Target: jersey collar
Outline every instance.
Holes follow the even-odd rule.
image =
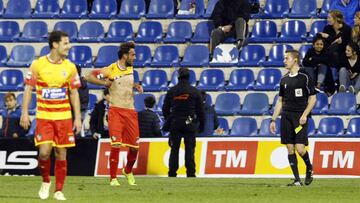
[[[128,67],[122,68],[124,67],[120,66],[119,61],[117,61],[116,64],[119,69],[123,71],[128,69],[126,68]]]
[[[298,75],[298,72],[294,74],[291,74],[289,71],[289,77],[294,77]]]

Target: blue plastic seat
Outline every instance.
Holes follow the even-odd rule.
[[[259,131],[258,136],[270,136],[268,137],[280,136],[280,127],[281,129],[280,123],[281,123],[279,118],[277,118],[275,122],[276,122],[276,128],[275,135],[271,133],[270,128],[271,118],[265,118],[267,119],[263,119],[260,125],[260,127]]]
[[[140,83],[139,75],[138,71],[135,70],[133,71],[134,83]]]
[[[3,1],[1,0],[0,1],[0,17],[3,15],[4,9]]]
[[[261,45],[248,45],[244,47],[243,47],[240,54],[239,61],[239,66],[243,66],[246,67],[250,66],[251,67],[256,66],[256,67],[261,65],[263,60],[264,60],[266,55],[265,52],[265,48]]]
[[[308,18],[315,17],[317,13],[317,4],[316,0],[294,0],[292,7],[290,11],[287,15],[286,17],[293,18]]]
[[[205,7],[204,2],[204,0],[182,0],[180,4],[180,6],[179,10],[183,10],[187,11],[190,9],[190,5],[191,3],[195,3],[196,5],[195,13],[193,14],[188,14],[190,15],[184,14],[178,14],[177,13],[176,18],[185,19],[194,19],[201,18],[204,14]]]
[[[189,41],[192,36],[192,30],[191,25],[189,22],[183,21],[176,21],[170,23],[167,30],[167,34],[163,41],[166,43],[184,43],[187,41]]]
[[[306,45],[302,45],[299,49],[300,56],[300,60],[302,61],[306,54],[309,49],[312,48],[312,45],[308,44],[304,44]]]
[[[328,110],[328,96],[324,93],[317,93],[316,96],[316,102],[314,108],[312,110],[312,114],[318,115],[319,114],[325,114]]]
[[[118,54],[117,54],[119,47],[114,45],[109,45],[100,47],[98,52],[97,57],[94,63],[94,67],[104,67],[109,65],[117,61],[118,59]]]
[[[29,115],[35,115],[36,111],[36,107],[37,105],[36,101],[37,97],[35,93],[32,93],[30,103],[28,108],[29,112],[28,110]],[[18,95],[16,101],[17,99],[17,104],[22,105],[23,101],[23,93],[22,93]]]
[[[162,19],[173,18],[174,14],[174,3],[173,1],[165,0],[151,0],[149,7],[148,13],[146,16],[146,18],[151,19]]]
[[[214,131],[214,136],[227,136],[229,133],[229,125],[227,119],[222,117],[218,117],[219,127],[220,128],[224,129],[223,130],[223,133],[222,134],[218,134],[215,132]]]
[[[77,40],[78,30],[76,23],[71,21],[59,21],[61,22],[57,22],[54,26],[54,30],[58,30],[61,31],[66,32],[69,36],[70,41],[75,41]]]
[[[50,49],[48,45],[43,47],[42,48],[40,52],[40,56],[39,54],[40,58],[42,56],[44,56],[50,53]]]
[[[34,12],[32,15],[33,18],[48,18],[46,19],[56,18],[58,17],[60,12],[60,8],[58,0],[37,0],[35,7]]]
[[[36,124],[36,119],[34,119],[31,121],[31,125],[30,128],[28,132],[25,136],[26,137],[31,138],[29,137],[34,137],[35,136]]]
[[[216,99],[214,108],[217,114],[220,115],[225,115],[223,116],[229,115],[229,116],[238,114],[240,111],[240,98],[238,94],[232,93],[222,93],[218,95]]]
[[[212,21],[204,21],[200,22],[196,25],[194,35],[191,39],[191,42],[194,43],[209,43],[212,30],[214,29],[214,25]]]
[[[236,47],[235,45],[229,44],[219,44],[219,45],[215,47],[213,54],[213,58],[211,62],[208,64],[212,67],[227,67],[236,66],[238,63],[238,59],[239,51]]]
[[[199,83],[197,87],[197,88],[201,90],[214,91],[224,90],[225,82],[224,76],[224,72],[220,69],[208,69],[203,71],[202,71],[200,76]]]
[[[164,103],[165,95],[166,94],[162,94],[161,96],[160,94],[159,101],[158,100],[157,104],[155,108],[155,112],[159,114],[160,115],[162,115],[162,107]]]
[[[351,93],[347,93],[339,92],[341,93],[337,93],[332,97],[329,109],[327,113],[331,115],[349,115],[356,114],[356,105],[357,107],[356,99],[355,95]]]
[[[170,88],[171,87],[175,86],[178,82],[178,71],[174,71],[172,74],[171,80],[168,87]],[[192,86],[196,86],[196,75],[194,71],[190,69],[189,71],[190,73],[190,77],[189,81]]]
[[[154,95],[150,93],[143,93],[141,94],[135,94],[134,97],[134,102],[135,110],[138,112],[144,110],[145,106],[144,104],[144,100],[145,98],[150,96],[154,97]]]
[[[104,29],[103,25],[99,22],[93,21],[88,21],[82,24],[81,24],[78,35],[78,39],[77,40],[81,42],[101,42],[103,39],[105,35],[104,33]]]
[[[59,17],[61,18],[78,19],[86,17],[88,13],[88,9],[87,0],[65,0],[60,14]]]
[[[117,22],[113,22],[109,25],[109,29],[106,38],[104,38],[104,41],[107,42],[122,42],[129,41],[133,40],[132,34],[133,36],[133,30],[132,26],[130,22],[122,21],[115,21]]]
[[[118,17],[116,18],[123,19],[139,19],[143,16],[145,15],[145,4],[144,0],[122,0],[121,6]]]
[[[277,18],[283,18],[285,13],[286,15],[289,11],[289,0],[266,0],[266,2],[264,8],[264,13],[259,15],[260,18],[268,18],[272,19]]]
[[[30,21],[25,24],[24,29],[22,35],[19,39],[19,41],[26,42],[43,42],[47,41],[48,33],[48,27],[46,23],[42,21]]]
[[[236,69],[231,72],[228,85],[224,88],[228,91],[248,90],[252,88],[251,87],[254,85],[255,78],[254,80],[254,74],[252,70],[250,69]]]
[[[276,90],[279,86],[280,81],[282,76],[281,73],[282,72],[278,69],[275,69],[269,68],[267,69],[263,69],[259,71],[256,81],[256,83],[253,88],[255,89],[253,90]]]
[[[15,21],[1,21],[0,24],[0,41],[3,42],[11,42],[16,40],[20,35],[20,31],[19,24]]]
[[[323,0],[322,3],[323,1],[320,13],[318,15],[319,18],[327,18],[328,12],[329,12],[332,0]]]
[[[258,128],[257,127],[257,123],[255,119],[254,118],[246,117],[239,117],[241,118],[236,118],[233,122],[230,134],[230,136],[256,136]]]
[[[96,85],[92,83],[87,83],[87,88],[88,86],[89,90],[103,90],[105,87],[101,85]]]
[[[69,51],[68,57],[70,61],[82,67],[91,67],[92,63],[92,52],[90,47],[88,46],[83,45],[79,45],[77,46],[72,46],[70,50]]]
[[[302,36],[307,34],[306,30],[306,26],[304,22],[299,20],[291,20],[284,23],[281,28],[281,33],[279,37],[276,41],[279,43],[298,43],[302,42]]]
[[[11,52],[9,60],[7,63],[7,66],[14,67],[21,67],[26,66],[26,67],[30,66],[30,65],[35,58],[35,50],[33,46],[29,45],[18,45],[14,46]]]
[[[145,21],[140,24],[139,27],[137,35],[135,39],[135,42],[142,43],[156,43],[161,41],[162,39],[162,26],[160,22],[154,21]]]
[[[209,63],[209,51],[207,47],[203,45],[191,45],[187,47],[186,47],[183,59],[183,61],[179,64],[183,67],[207,67]]]
[[[344,125],[342,119],[338,117],[325,117],[320,120],[318,128],[318,132],[317,132],[316,136],[336,136],[343,135],[344,131]]]
[[[277,33],[277,27],[275,23],[276,22],[270,21],[258,21],[260,22],[256,22],[252,29],[251,36],[248,38],[249,42],[256,43],[271,43],[276,41]]]
[[[94,0],[92,6],[91,12],[89,14],[89,18],[94,19],[109,19],[117,15],[117,1],[115,0]]]
[[[140,45],[136,45],[135,47],[136,59],[134,61],[134,67],[142,67],[150,65],[151,61],[151,51],[149,47],[147,46]]]
[[[360,135],[360,117],[353,117],[355,118],[351,118],[348,124],[347,131],[346,135],[351,136],[355,136],[359,137]]]
[[[0,45],[0,66],[5,66],[7,61],[7,52],[6,48],[2,45]]]
[[[153,67],[171,67],[178,66],[179,64],[179,52],[177,47],[173,45],[164,45],[156,48],[155,51],[151,65]]]
[[[315,126],[315,122],[314,122],[313,118],[308,118],[308,136],[314,136],[316,132]]]
[[[208,3],[206,10],[203,16],[205,18],[210,18],[212,14],[216,4],[219,0],[209,0]]]
[[[240,111],[240,114],[243,115],[264,115],[268,113],[269,107],[269,101],[268,96],[264,93],[250,93],[245,96],[242,108]]]
[[[3,18],[9,18],[13,19],[18,18],[30,18],[32,10],[30,0],[9,0],[5,11],[3,15]]]
[[[309,35],[308,37],[304,36],[308,42],[312,42],[313,38],[315,37],[317,33],[322,32],[324,28],[327,24],[327,22],[322,20],[323,21],[316,21],[312,23],[310,30]]]
[[[97,96],[95,94],[91,94],[90,92],[89,96],[88,109],[89,112],[92,112],[96,104],[97,100]]]
[[[23,74],[21,70],[13,69],[6,69],[8,70],[3,70],[0,74],[0,91],[22,91],[24,88],[24,79]]]
[[[266,67],[280,67],[284,66],[284,55],[286,50],[290,50],[294,48],[290,45],[281,44],[277,44],[277,45],[272,46],[270,50],[268,59],[267,61],[263,61],[263,63],[262,65]]]
[[[160,91],[167,90],[168,88],[168,81],[166,72],[163,70],[149,70],[144,73],[142,81],[142,86],[145,92],[146,91]]]

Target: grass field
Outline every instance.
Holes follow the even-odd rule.
[[[271,203],[283,202],[359,202],[360,198],[360,179],[315,179],[313,183],[309,186],[303,187],[283,187],[291,181],[288,179],[260,179],[230,178],[195,178],[191,179],[179,178],[136,177],[138,186],[130,186],[120,177],[121,187],[109,187],[107,178],[81,177],[67,177],[64,193],[69,202],[94,202],[98,203],[105,202],[182,202],[255,202],[259,203],[266,202],[273,202]],[[15,202],[23,203],[28,202],[40,202],[37,195],[40,184],[40,177],[0,176],[0,203]],[[49,199],[41,202],[56,202],[52,198],[52,193]],[[52,184],[52,191],[55,185]]]

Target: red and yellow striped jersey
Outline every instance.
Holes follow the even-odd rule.
[[[122,69],[118,64],[118,62],[115,62],[106,67],[101,69],[100,71],[101,77],[108,78],[111,80],[115,80],[119,77],[121,77],[125,75],[133,74],[133,67],[131,66],[126,67],[126,69]]]
[[[69,97],[70,90],[81,86],[80,79],[77,73],[75,65],[68,60],[64,60],[59,63],[55,63],[51,62],[48,56],[43,56],[36,60],[34,60],[26,76],[25,84],[35,87],[36,86],[37,99],[37,103],[36,118],[40,119],[55,120],[63,120],[72,118],[71,109]]]

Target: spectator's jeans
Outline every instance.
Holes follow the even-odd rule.
[[[359,75],[355,78],[352,80],[350,80],[350,74],[348,70],[346,68],[342,67],[339,72],[339,79],[340,85],[344,85],[346,88],[347,90],[350,85],[354,86],[354,87],[357,93],[360,89],[360,77]]]
[[[315,68],[313,67],[306,67],[304,68],[306,71],[310,76],[314,82],[314,84],[316,87],[317,83],[324,84],[325,79],[328,69],[327,65],[321,64],[319,66]],[[317,68],[317,79],[316,81],[316,76],[315,72]]]

